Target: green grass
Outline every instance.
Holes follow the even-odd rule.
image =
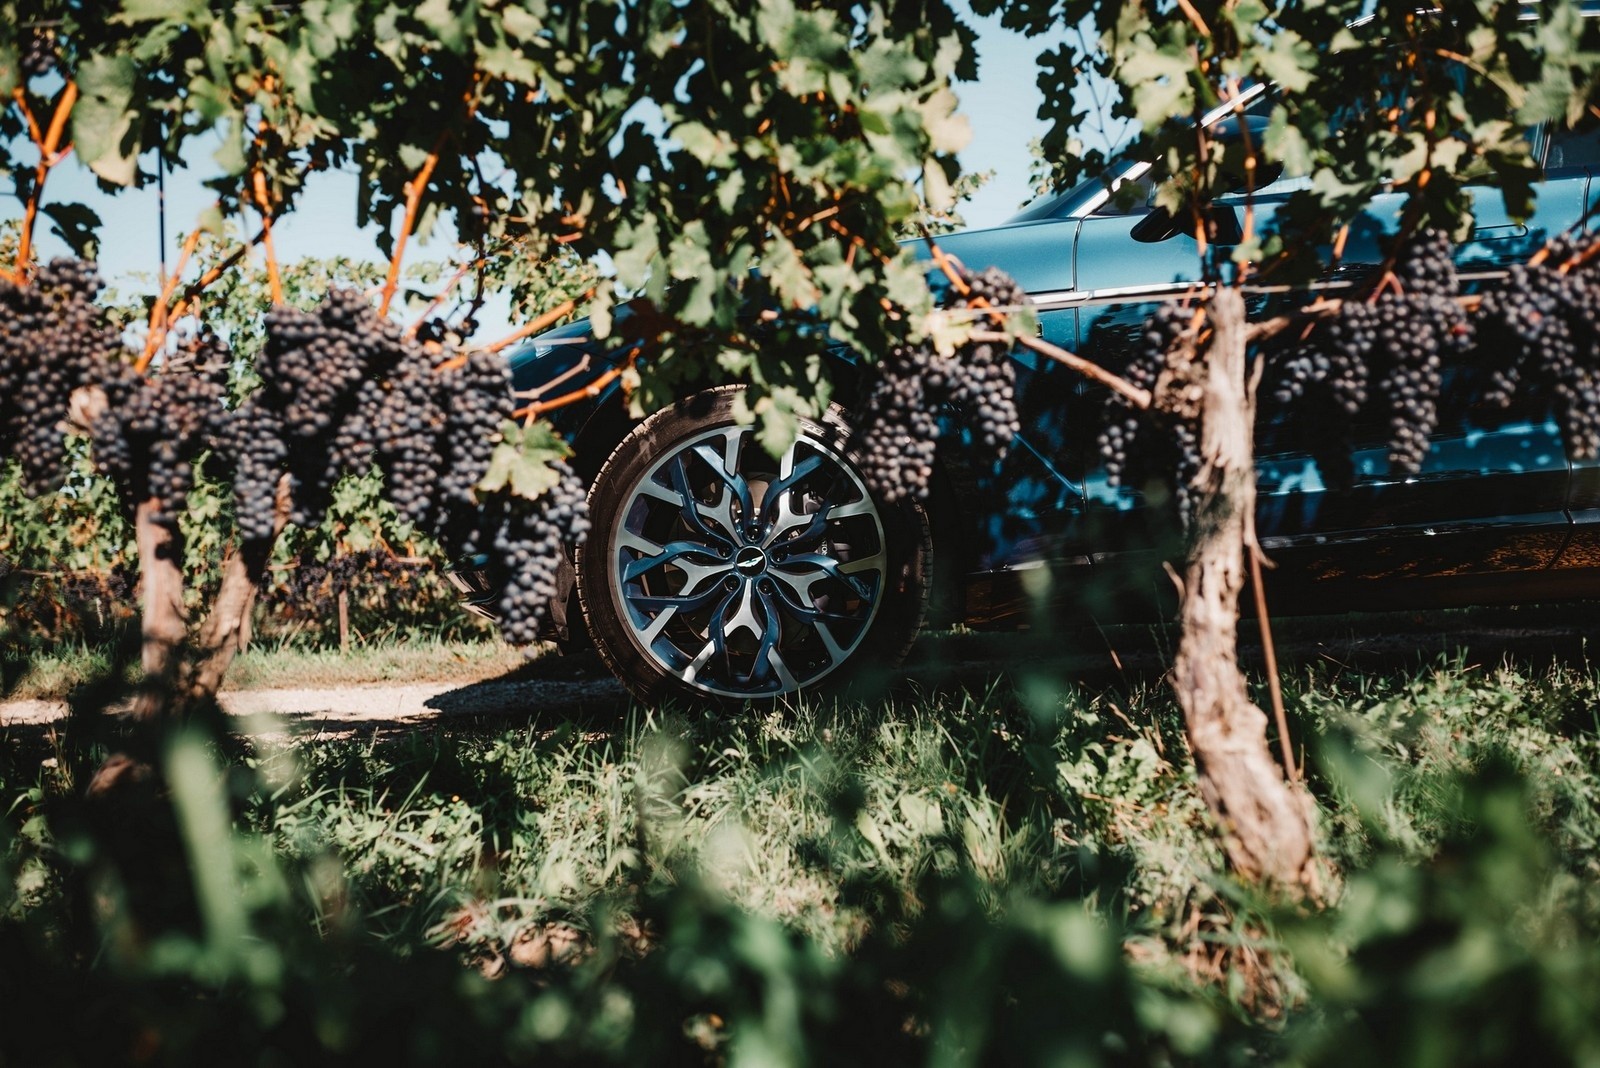
[[[528,662],[529,654],[496,640],[441,641],[420,639],[358,644],[346,652],[281,644],[256,644],[236,658],[224,682],[224,690],[291,688],[326,688],[373,683],[423,681],[470,682],[497,677],[518,670]],[[0,660],[7,699],[60,699],[91,681],[107,677],[117,660],[115,645],[66,644],[60,647],[13,653]],[[137,655],[124,658],[123,677],[130,683],[136,678]]]
[[[307,650],[294,647],[252,648],[237,658],[225,681],[224,689],[265,689],[291,687],[330,687],[394,681],[475,681],[499,676],[519,669],[527,663],[531,654],[495,639],[476,641],[397,641],[356,646],[344,653],[336,649]]]
[[[183,841],[209,826],[206,872],[233,853],[237,881],[209,891],[271,910],[230,920],[251,939],[291,943],[317,968],[348,976],[360,963],[322,958],[355,937],[396,961],[460,960],[501,979],[491,996],[522,999],[505,1010],[532,1030],[527,1049],[620,1058],[724,1054],[737,1037],[803,1019],[812,1056],[836,1054],[841,1011],[881,1022],[914,1050],[968,1048],[973,1059],[1036,1058],[1075,1036],[1115,1033],[1129,1064],[1207,1059],[1332,1063],[1364,1043],[1441,1063],[1493,1062],[1497,1030],[1537,1031],[1552,1063],[1600,1041],[1585,1005],[1600,976],[1600,675],[1586,668],[1475,664],[1443,657],[1380,673],[1304,664],[1287,672],[1286,701],[1319,812],[1327,907],[1286,911],[1231,884],[1190,766],[1174,702],[1157,681],[1077,688],[1041,670],[863,704],[813,701],[774,711],[637,710],[624,720],[536,721],[518,732],[426,730],[329,742],[275,739],[210,748],[227,769],[220,788],[193,750],[167,766],[231,802],[232,822],[196,820],[190,788],[172,780]],[[113,845],[95,862],[76,807],[103,746],[57,740],[49,761],[17,739],[0,751],[0,796],[14,797],[11,917],[71,942],[74,878],[139,917],[140,886],[157,877],[144,836],[137,862],[119,870]],[[277,972],[226,972],[237,987],[282,998],[314,988],[288,957]],[[224,943],[197,874],[193,892],[157,895],[165,903],[197,893],[205,923],[193,973],[204,986]],[[1087,1020],[1028,1000],[1069,988],[1095,1009]],[[459,983],[429,995],[452,1005]]]

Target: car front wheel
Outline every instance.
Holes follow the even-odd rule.
[[[776,459],[735,416],[736,386],[697,394],[652,416],[633,430],[615,450],[590,489],[591,532],[579,556],[578,587],[590,633],[607,664],[640,699],[763,700],[856,679],[864,666],[893,667],[903,657],[923,621],[932,555],[925,515],[916,508],[883,505],[869,490],[845,451],[846,429],[837,407],[822,421],[802,420],[799,438]]]

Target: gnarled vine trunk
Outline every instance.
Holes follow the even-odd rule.
[[[185,609],[181,538],[171,526],[160,521],[155,500],[143,502],[136,511],[135,524],[141,571],[141,652],[144,685],[134,707],[135,716],[144,719],[180,715],[215,698],[233,658],[247,646],[252,632],[252,616],[258,588],[268,566],[272,545],[286,523],[289,507],[287,475],[278,484],[274,539],[236,547],[225,553],[219,590],[194,642],[190,640]]]
[[[1253,462],[1253,400],[1246,381],[1245,307],[1239,290],[1220,287],[1207,306],[1213,337],[1200,360],[1202,469],[1195,484],[1196,509],[1183,578],[1180,638],[1171,677],[1183,714],[1203,796],[1220,827],[1229,863],[1242,878],[1290,889],[1311,887],[1314,881],[1312,807],[1304,789],[1289,782],[1268,747],[1265,715],[1251,700],[1236,658],[1239,598],[1246,580],[1246,549],[1254,544],[1255,474]]]

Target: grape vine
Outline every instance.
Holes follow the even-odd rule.
[[[1153,394],[1162,388],[1169,398],[1178,398],[1179,403],[1159,405],[1143,412],[1134,408],[1122,394],[1112,394],[1098,444],[1109,482],[1114,486],[1142,487],[1153,480],[1168,483],[1185,523],[1191,518],[1194,503],[1189,486],[1199,467],[1198,412],[1192,400],[1171,387],[1187,381],[1190,361],[1182,357],[1180,342],[1193,343],[1196,319],[1195,309],[1179,302],[1160,305],[1143,326],[1124,376],[1132,384]]]
[[[563,556],[586,528],[584,489],[569,469],[560,467],[556,487],[534,501],[479,488],[500,443],[494,431],[508,422],[514,409],[508,366],[497,354],[458,352],[453,338],[414,340],[375,310],[359,290],[335,289],[311,311],[278,306],[266,316],[266,343],[255,363],[261,386],[230,410],[224,378],[232,357],[213,337],[201,334],[189,351],[169,353],[144,374],[135,372],[119,339],[94,302],[100,285],[91,265],[64,259],[40,268],[29,286],[0,282],[0,431],[13,446],[30,493],[49,490],[63,471],[65,427],[70,418],[88,426],[96,467],[114,483],[129,516],[149,502],[148,519],[175,532],[200,470],[231,482],[237,534],[243,543],[270,546],[287,520],[306,527],[321,521],[339,479],[379,467],[391,502],[419,529],[436,537],[449,558],[484,552],[503,581],[502,629],[515,642],[535,641],[551,618],[549,599],[558,594]]]
[[[1482,400],[1493,407],[1507,407],[1518,392],[1548,402],[1556,418],[1568,453],[1575,460],[1593,459],[1600,451],[1600,269],[1584,261],[1575,241],[1564,239],[1552,244],[1543,262],[1512,267],[1505,285],[1485,295],[1476,318],[1484,352],[1494,358]]]

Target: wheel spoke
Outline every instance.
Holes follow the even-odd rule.
[[[691,491],[685,465],[687,457],[680,453],[671,466],[670,476],[675,489],[686,503],[681,510],[682,517],[713,543],[732,547],[737,541],[737,533],[730,520],[728,526],[721,530],[716,529],[707,523],[707,516],[702,510],[702,504]],[[712,513],[711,518],[718,518],[717,513]]]
[[[643,630],[639,632],[639,638],[647,647],[652,646],[670,621],[677,616],[680,608],[676,605],[667,605],[659,611],[654,620]]]
[[[642,555],[625,566],[623,572],[624,581],[632,581],[641,575],[662,566],[672,565],[691,577],[691,586],[707,575],[720,574],[732,566],[725,557],[719,557],[713,550],[696,542],[677,541],[664,546],[656,546],[657,552],[649,556]],[[701,557],[707,559],[707,563],[692,562],[688,557]]]
[[[782,568],[774,569],[773,574],[786,580],[796,570],[814,570],[848,585],[864,596],[869,595],[862,580],[856,577],[859,573],[869,570],[881,570],[886,558],[882,553],[843,563],[831,557],[816,553],[801,553],[787,559]]]
[[[762,517],[764,521],[772,522],[772,514],[775,510],[774,502],[789,495],[794,488],[813,472],[820,468],[823,462],[823,457],[819,455],[812,455],[796,464],[792,464],[794,445],[784,457],[785,466],[793,466],[789,473],[783,475],[768,488]]]
[[[681,508],[688,507],[688,501],[683,493],[678,490],[661,485],[652,478],[647,477],[639,484],[639,493]]]
[[[731,460],[719,455],[707,444],[696,445],[693,452],[702,459],[728,490],[734,494],[740,509],[740,514],[748,521],[754,514],[753,500],[748,482],[738,470],[734,438],[730,437],[728,452],[733,455]]]
[[[865,619],[863,615],[824,611],[815,607],[810,592],[812,587],[826,576],[815,572],[805,583],[796,582],[793,577],[774,572],[772,576],[781,582],[778,592],[779,599],[785,613],[800,622],[813,625],[821,621],[830,621],[849,624],[859,624]]]

